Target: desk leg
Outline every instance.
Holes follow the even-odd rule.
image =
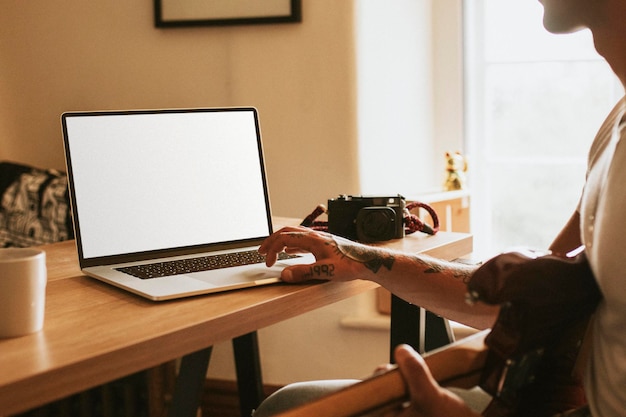
[[[420,307],[411,304],[392,294],[391,307],[390,361],[394,363],[393,352],[396,346],[400,344],[407,344],[413,347],[417,351],[422,354],[433,349],[443,346],[452,342],[453,338],[449,324],[447,320],[428,311]]]
[[[256,409],[264,398],[263,384],[261,366],[259,353],[257,332],[251,332],[232,340],[235,360],[241,415],[243,417],[249,417],[254,409]]]
[[[195,417],[200,404],[209,361],[213,347],[209,347],[187,355],[182,358],[179,373],[176,383],[172,404],[167,415],[173,417]]]
[[[425,328],[424,335],[424,347],[426,353],[430,351],[454,342],[454,337],[448,320],[427,310],[421,309],[424,314],[424,319],[423,319]]]

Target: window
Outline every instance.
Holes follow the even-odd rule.
[[[470,186],[472,193],[472,228],[477,256],[485,257],[514,246],[547,247],[576,207],[585,175],[587,151],[598,127],[620,95],[617,80],[606,63],[594,50],[590,33],[586,31],[568,35],[550,35],[542,26],[543,7],[537,2],[524,0],[472,0],[464,2],[465,18],[466,152],[470,160]]]

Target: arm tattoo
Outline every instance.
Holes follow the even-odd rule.
[[[473,271],[472,271],[464,269],[463,270],[459,270],[454,273],[454,277],[457,278],[461,279],[464,284],[468,284],[473,273]]]
[[[418,259],[418,262],[422,263],[426,268],[423,272],[427,274],[434,273],[440,273],[444,272],[447,268],[445,266],[433,261],[434,262],[428,262],[422,259]],[[463,283],[467,284],[472,276],[472,271],[468,268],[456,268],[452,267],[450,270],[454,278],[461,279]]]
[[[396,258],[391,254],[370,247],[355,245],[351,242],[347,242],[340,238],[333,236],[331,238],[336,250],[338,254],[363,264],[367,268],[376,274],[383,265],[387,270],[391,270]]]

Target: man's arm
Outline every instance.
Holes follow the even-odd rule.
[[[549,248],[555,256],[565,257],[567,253],[581,246],[580,214],[576,210],[561,231],[557,236]]]
[[[299,282],[311,279],[323,279],[335,281],[346,281],[356,279],[364,279],[376,282],[398,296],[406,300],[452,320],[480,329],[491,327],[496,317],[499,308],[482,304],[471,306],[465,302],[466,286],[467,281],[476,267],[467,265],[442,261],[428,256],[404,253],[381,248],[368,246],[329,234],[298,227],[288,227],[280,230],[267,239],[258,250],[267,256],[268,267],[276,262],[277,254],[283,250],[290,253],[311,252],[316,258],[316,263],[309,265],[297,265],[286,268],[280,277],[287,282]]]

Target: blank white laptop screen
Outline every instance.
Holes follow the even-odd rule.
[[[271,230],[256,112],[253,108],[228,111],[204,111],[82,115],[78,117],[66,116],[64,120],[73,176],[73,190],[83,257],[87,259],[229,241],[267,236]]]

